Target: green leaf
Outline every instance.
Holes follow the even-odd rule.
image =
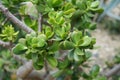
[[[38,54],[32,54],[32,59],[34,63],[35,61],[35,64],[38,59]]]
[[[19,44],[20,43],[24,45],[26,45],[26,39],[22,38],[20,38],[19,40]]]
[[[85,56],[87,60],[88,59],[92,56],[92,53],[90,52],[85,52]]]
[[[96,1],[92,2],[91,6],[89,7],[94,8],[95,8],[99,6],[99,1]]]
[[[45,40],[37,38],[38,37],[34,37],[32,40],[32,44],[31,42],[33,48],[38,47],[43,47],[45,44],[46,43]]]
[[[65,50],[69,50],[74,48],[74,43],[73,43],[69,41],[65,40],[66,41],[61,42],[59,46],[60,46],[61,49]]]
[[[64,70],[60,70],[55,72],[51,75],[54,77],[58,77],[62,75],[60,74],[63,74]]]
[[[36,33],[30,33],[32,34],[27,34],[25,38],[26,40],[26,44],[27,46],[31,46],[32,41],[33,37],[36,37]]]
[[[35,5],[30,1],[26,1],[28,2],[22,2],[22,4],[25,4],[25,14],[30,16],[34,18],[38,18],[38,12]]]
[[[46,45],[46,41],[42,39],[39,39],[38,46],[38,47],[42,47]]]
[[[89,46],[92,40],[90,37],[86,36],[84,36],[83,39],[83,43],[79,45],[82,46]]]
[[[92,76],[92,78],[98,77],[97,76],[99,73],[100,67],[98,65],[94,65],[91,70],[90,72],[90,76]]]
[[[75,54],[80,55],[84,55],[84,52],[78,48],[77,47],[74,51]]]
[[[59,61],[58,66],[59,69],[65,69],[69,64],[69,62],[67,58],[65,58],[64,61]]]
[[[16,54],[24,54],[27,50],[28,48],[24,45],[20,43],[19,43],[13,48],[13,52]]]
[[[0,69],[4,63],[4,60],[0,58]]]
[[[89,9],[95,12],[102,13],[104,10],[101,8],[97,8],[95,9],[91,8]]]
[[[75,10],[74,8],[70,8],[72,9],[69,9],[63,13],[66,15],[68,15],[76,11]]]
[[[45,26],[45,34],[48,39],[53,37],[54,33],[51,29],[50,27]]]
[[[96,23],[92,23],[89,25],[89,29],[93,30],[96,29],[96,25],[98,25]]]
[[[2,56],[2,58],[7,59],[11,58],[11,55],[9,50],[5,50],[4,52],[4,50],[0,52]]]
[[[71,50],[68,54],[68,58],[71,62],[74,58],[73,55],[74,57],[74,50]]]
[[[73,31],[75,32],[71,33],[71,39],[77,46],[79,42],[82,37],[82,32],[80,31]]]
[[[48,55],[47,60],[52,67],[56,67],[58,63],[57,61],[58,60],[53,57],[49,56]]]
[[[59,47],[59,42],[54,42],[51,46],[50,44],[49,51],[52,52],[58,51]]]
[[[74,54],[74,59],[75,61],[79,61],[80,59],[79,54],[78,56],[75,52]]]
[[[53,7],[57,7],[61,5],[62,4],[62,0],[52,0],[52,5]]]

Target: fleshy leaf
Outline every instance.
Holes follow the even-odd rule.
[[[91,6],[89,7],[94,8],[95,8],[99,6],[99,1],[96,1],[92,2]]]
[[[24,54],[28,48],[24,45],[20,43],[19,43],[13,48],[13,52],[16,54]]]
[[[84,55],[84,52],[78,48],[76,48],[74,52],[75,54],[80,55]]]
[[[89,46],[92,40],[90,37],[86,36],[84,37],[83,38],[83,43],[79,45],[82,46]]]
[[[56,59],[53,57],[47,57],[47,60],[52,67],[56,67],[58,63]]]
[[[68,54],[68,58],[69,60],[73,60],[74,59],[73,55],[74,57],[74,50],[71,50]]]
[[[75,32],[71,33],[71,40],[76,44],[78,44],[80,39],[81,39],[82,35],[82,32],[80,31],[73,31]]]
[[[100,68],[98,65],[94,65],[91,70],[90,73],[90,74],[92,77],[93,78],[94,78],[98,75]]]
[[[74,43],[71,42],[66,40],[66,41],[61,42],[60,44],[60,48],[64,50],[69,50],[74,48]]]

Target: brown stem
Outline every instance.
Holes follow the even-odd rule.
[[[4,8],[4,4],[3,6],[1,2],[0,4],[0,9],[3,14],[12,22],[16,25],[23,30],[28,33],[34,32],[32,29],[22,22],[17,18],[5,7]]]
[[[11,46],[10,43],[11,42],[5,42],[1,40],[0,41],[0,45],[7,48]]]
[[[46,60],[45,58],[44,63],[46,72],[47,73],[43,76],[46,77],[49,75],[49,70],[48,65]]]
[[[120,71],[120,64],[119,64],[114,67],[104,75],[108,78],[109,78],[114,75]]]

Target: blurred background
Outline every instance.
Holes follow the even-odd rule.
[[[102,71],[106,70],[106,68],[112,68],[114,65],[119,64],[120,64],[120,0],[100,0],[101,2],[101,3],[100,7],[104,8],[104,12],[100,15],[96,14],[94,18],[95,22],[96,20],[98,24],[97,25],[97,29],[96,29],[91,33],[93,37],[95,37],[97,42],[96,45],[96,49],[95,49],[91,52],[93,52],[93,61],[91,62],[99,64],[101,68],[102,69],[103,69]],[[116,74],[117,75],[113,76],[113,79],[111,80],[120,80],[120,74]]]

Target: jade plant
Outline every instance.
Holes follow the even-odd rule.
[[[17,0],[19,1],[13,0],[12,1],[6,0],[2,0],[1,2],[0,0],[1,19],[1,29],[0,40],[4,40],[0,42],[3,47],[7,47],[13,57],[14,58],[19,61],[23,62],[23,64],[16,72],[18,77],[21,78],[25,79],[30,77],[30,79],[39,80],[50,80],[50,78],[57,80],[81,80],[81,78],[87,80],[106,80],[106,78],[104,77],[99,76],[99,73],[100,69],[98,65],[94,65],[90,71],[85,73],[84,69],[86,69],[88,65],[84,63],[90,60],[89,59],[91,55],[91,53],[87,51],[90,49],[94,49],[94,44],[96,43],[96,39],[92,37],[87,34],[87,31],[96,29],[96,23],[92,21],[93,18],[95,13],[99,13],[103,12],[103,9],[99,8],[99,1],[95,0]],[[36,75],[37,79],[33,78],[32,77],[31,79],[33,70],[39,71],[43,69],[45,69],[45,71],[44,72],[39,74],[39,76]],[[3,43],[7,43],[4,46]],[[23,69],[23,72],[19,71]],[[4,41],[8,41],[9,42],[2,42]],[[6,5],[8,9],[5,8]],[[22,58],[24,59],[26,60],[22,60]],[[7,16],[7,21],[6,19]],[[41,77],[40,76],[42,73]]]

